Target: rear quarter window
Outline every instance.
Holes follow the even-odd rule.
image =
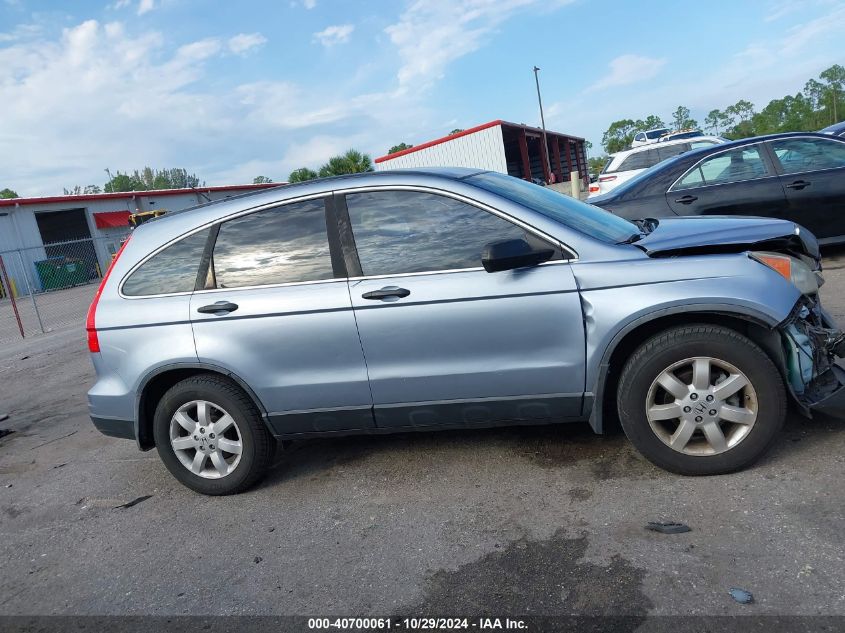
[[[183,238],[168,246],[148,259],[130,274],[123,284],[122,293],[126,296],[137,297],[189,292],[194,290],[198,272],[210,229],[204,229]]]

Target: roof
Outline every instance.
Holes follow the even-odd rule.
[[[502,125],[542,134],[543,129],[521,124],[513,123],[499,119],[486,123],[451,134],[417,145],[410,148],[376,158],[374,163],[379,163],[415,152],[465,136],[490,128]],[[546,135],[563,136],[578,141],[583,141],[583,138],[557,132],[546,130]]]
[[[176,195],[183,195],[187,193],[208,193],[232,191],[241,191],[256,190],[276,187],[283,183],[261,183],[259,184],[249,184],[173,189],[105,193],[23,198],[0,199],[0,207],[16,206],[21,205],[60,203],[99,200],[109,200],[138,197],[162,197]]]

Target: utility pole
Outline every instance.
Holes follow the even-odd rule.
[[[535,75],[535,80],[537,91],[538,102],[540,111],[542,131],[543,131],[544,155],[546,161],[547,173],[551,174],[552,172],[547,139],[542,102],[539,83],[538,73],[541,68],[534,66],[533,70]]]

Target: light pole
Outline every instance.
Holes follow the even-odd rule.
[[[539,83],[538,73],[540,68],[534,65],[533,69],[535,76],[535,80],[537,91],[538,102],[540,111],[542,129],[543,133],[544,154],[547,169],[546,173],[551,174],[552,172],[547,139],[542,102]]]

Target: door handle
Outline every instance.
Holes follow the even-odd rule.
[[[800,190],[806,187],[810,186],[810,182],[802,180],[798,180],[791,183],[784,185],[788,188],[793,189]]]
[[[232,312],[238,309],[239,305],[226,301],[220,301],[213,304],[202,306],[197,309],[197,312],[207,314],[215,314]]]
[[[685,204],[690,204],[698,199],[697,196],[686,195],[674,200],[676,203]]]
[[[378,290],[367,292],[361,296],[365,299],[374,300],[394,297],[401,298],[407,297],[411,294],[409,290],[395,286],[387,286]]]

